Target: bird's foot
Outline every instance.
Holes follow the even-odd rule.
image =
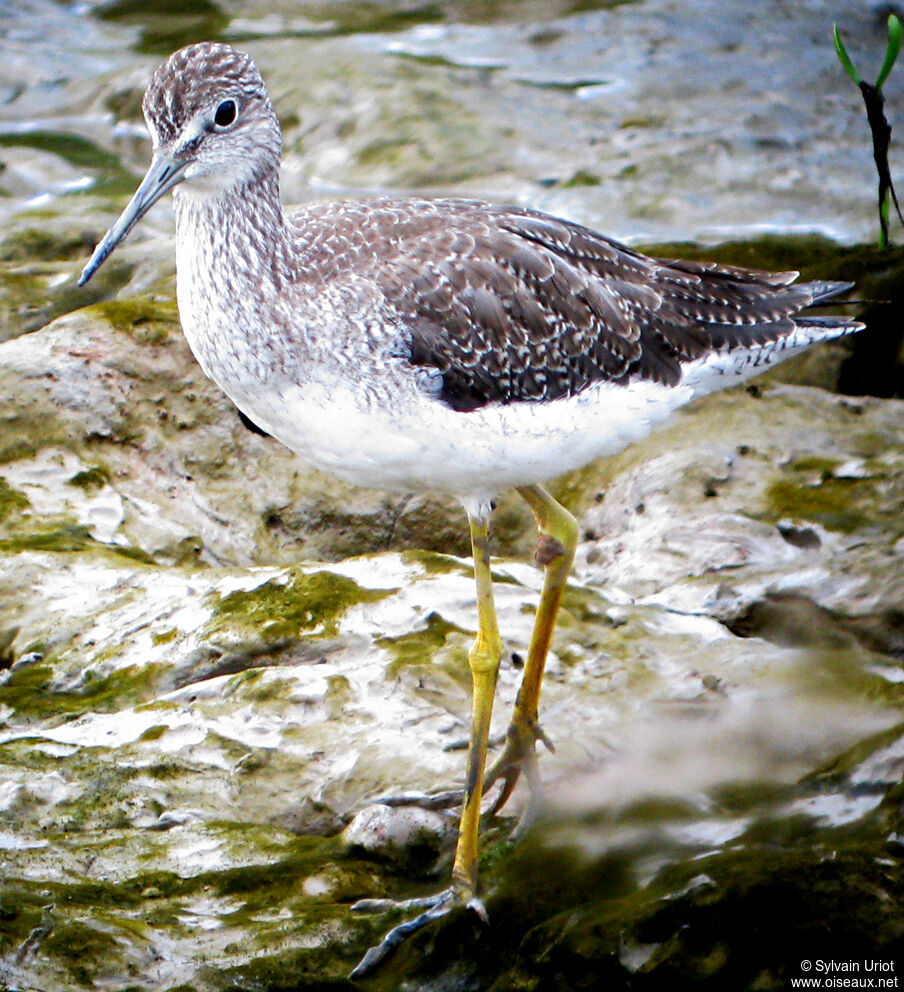
[[[407,938],[431,923],[447,914],[458,904],[476,912],[481,921],[488,925],[489,919],[483,902],[473,894],[469,895],[460,891],[454,885],[434,895],[399,901],[387,899],[363,899],[352,905],[352,911],[362,913],[373,913],[395,910],[423,909],[417,916],[394,927],[387,932],[378,944],[371,946],[348,976],[352,979],[361,978],[370,972]]]
[[[448,752],[463,750],[467,750],[470,744],[469,738],[462,738],[448,743],[443,747],[443,751]],[[488,738],[487,745],[488,749],[494,749],[498,747],[506,741],[507,733]]]
[[[553,743],[536,720],[521,719],[516,716],[513,720],[506,736],[504,749],[486,773],[484,788],[485,793],[499,781],[502,786],[487,815],[495,815],[509,799],[523,772],[530,790],[528,804],[512,836],[516,839],[524,833],[534,821],[539,810],[541,794],[541,782],[536,751],[536,742],[540,740],[551,753],[555,750]]]
[[[446,810],[461,806],[464,795],[463,789],[451,789],[433,793],[417,792],[409,792],[377,797],[372,802],[391,807],[414,807],[429,810]]]
[[[505,743],[504,749],[487,771],[482,795],[487,796],[493,787],[500,783],[499,792],[486,811],[486,815],[493,816],[499,812],[511,796],[523,772],[528,782],[530,794],[527,807],[512,835],[514,840],[523,835],[536,818],[540,803],[541,783],[536,752],[536,742],[540,740],[551,753],[555,751],[554,743],[535,720],[522,720],[515,717],[505,735],[492,741],[490,747]],[[447,810],[461,806],[464,798],[464,789],[450,789],[433,793],[411,792],[379,797],[375,802],[392,807],[414,807],[432,810]],[[455,748],[454,743],[446,748]]]

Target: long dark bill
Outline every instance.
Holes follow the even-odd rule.
[[[185,178],[185,170],[188,162],[156,154],[148,170],[132,198],[118,219],[97,246],[91,258],[83,270],[78,281],[78,286],[84,286],[121,241],[126,237],[133,227],[148,211],[155,202],[169,190]]]

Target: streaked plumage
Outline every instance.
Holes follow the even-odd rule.
[[[330,279],[347,268],[378,286],[407,333],[400,346],[411,364],[435,368],[443,375],[440,399],[456,410],[470,410],[492,402],[546,401],[575,395],[595,382],[629,383],[640,378],[676,386],[683,364],[714,350],[728,350],[775,341],[801,326],[820,334],[828,327],[843,329],[851,323],[842,317],[819,321],[794,316],[802,309],[848,288],[848,284],[825,282],[792,285],[797,273],[770,273],[705,263],[652,259],[586,228],[530,210],[498,207],[474,201],[448,199],[429,201],[370,200],[310,209],[289,217],[303,246],[310,226],[330,232],[317,241],[325,256],[312,264],[319,278]]]

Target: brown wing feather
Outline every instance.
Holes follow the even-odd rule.
[[[704,262],[653,259],[582,226],[536,212],[461,200],[412,201],[370,201],[366,213],[349,204],[339,208],[348,228],[341,236],[354,243],[355,265],[376,282],[407,334],[407,357],[412,365],[435,369],[443,378],[439,398],[457,409],[468,410],[490,403],[553,399],[576,394],[595,381],[627,382],[640,377],[674,385],[680,380],[683,364],[716,349],[729,349],[771,342],[795,330],[794,313],[847,287],[841,283],[794,284],[795,272],[772,273]]]

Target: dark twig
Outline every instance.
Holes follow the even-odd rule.
[[[880,221],[879,247],[883,250],[888,248],[889,216],[889,200],[893,203],[899,219],[904,221],[892,180],[888,160],[891,132],[891,127],[884,114],[884,98],[881,90],[899,54],[902,38],[902,26],[900,20],[892,13],[888,19],[889,39],[884,60],[875,84],[865,82],[854,66],[846,50],[837,27],[833,25],[833,34],[837,55],[846,73],[860,89],[865,105],[873,143],[873,152],[879,179],[878,198]]]

